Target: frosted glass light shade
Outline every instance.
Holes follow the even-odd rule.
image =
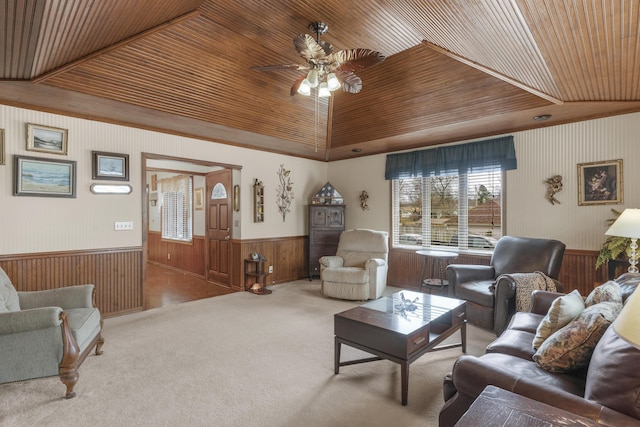
[[[640,292],[637,288],[631,296],[627,300],[621,312],[616,319],[613,324],[614,329],[620,337],[640,350]]]
[[[318,96],[321,97],[329,97],[330,95],[330,91],[326,82],[321,82],[318,88]]]
[[[335,73],[329,73],[326,78],[329,90],[334,91],[340,88],[341,84],[337,77]]]
[[[304,79],[300,85],[297,91],[298,93],[302,95],[308,96],[310,95],[311,87],[307,79]]]
[[[318,71],[315,69],[311,69],[308,74],[306,79],[308,82],[310,87],[313,88],[317,87],[319,83],[318,75]]]

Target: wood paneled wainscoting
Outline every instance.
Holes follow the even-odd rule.
[[[267,285],[282,283],[308,277],[308,236],[294,236],[288,237],[263,239],[237,240],[232,241],[233,260],[232,289],[244,289],[244,259],[248,259],[252,252],[256,252],[264,256],[267,260],[264,268],[268,271],[269,266],[273,266],[273,272],[267,278]]]
[[[294,236],[291,237],[242,240],[233,239],[231,243],[232,247],[232,257],[231,288],[235,290],[244,290],[244,259],[249,258],[250,254],[255,251],[263,255],[267,260],[265,267],[273,266],[273,273],[268,276],[268,284],[273,284],[296,280],[307,276],[307,271],[308,236]],[[148,232],[148,261],[165,265],[184,272],[200,277],[204,277],[206,258],[206,241],[204,237],[194,236],[192,244],[187,244],[163,241],[159,232]]]
[[[588,295],[594,287],[608,280],[606,265],[595,271],[595,262],[598,255],[598,251],[572,250],[566,249],[564,256],[559,280],[565,287],[565,291],[576,289],[584,296]],[[391,249],[389,255],[389,263],[388,284],[397,287],[418,289],[422,270],[423,257],[419,256],[415,252],[404,249]],[[467,254],[461,254],[452,264],[465,264],[488,265],[490,261],[490,256]],[[616,273],[621,274],[623,270]]]
[[[423,266],[424,257],[416,254],[416,250],[396,249],[391,249],[389,253],[389,268],[387,280],[389,285],[404,288],[413,288],[417,290],[419,288]],[[490,261],[490,256],[465,254],[461,254],[453,263],[460,264],[465,264],[488,265]]]
[[[96,288],[96,305],[105,317],[143,310],[142,273],[142,247],[131,247],[121,248],[12,255],[0,255],[0,266],[7,274],[18,291],[31,291],[51,289],[74,285],[94,284]]]
[[[573,250],[566,249],[561,270],[558,280],[563,283],[567,292],[577,289],[581,295],[586,296],[598,285],[608,281],[608,273],[606,264],[602,266],[596,271],[595,266],[599,251]],[[626,271],[617,271],[616,277]]]
[[[148,260],[190,273],[199,277],[204,277],[206,252],[205,251],[205,240],[204,236],[193,236],[192,243],[182,243],[174,241],[162,240],[160,232],[155,232],[149,231],[147,236],[148,240]]]

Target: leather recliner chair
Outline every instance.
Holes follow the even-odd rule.
[[[505,329],[515,310],[515,301],[517,281],[509,274],[541,272],[555,281],[557,292],[563,292],[562,284],[558,280],[566,245],[557,240],[522,237],[504,236],[497,242],[489,265],[475,265],[453,264],[448,266],[446,272],[449,285],[449,296],[467,301],[466,313],[468,322],[483,329],[494,330],[497,336]]]

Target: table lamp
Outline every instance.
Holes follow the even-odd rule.
[[[640,292],[637,287],[633,294],[629,296],[621,312],[616,319],[613,324],[614,329],[618,335],[630,344],[639,349],[640,349]]]
[[[625,209],[622,213],[605,233],[605,235],[631,238],[629,261],[630,265],[627,272],[634,273],[638,273],[638,254],[637,250],[638,248],[637,239],[640,238],[640,209]]]

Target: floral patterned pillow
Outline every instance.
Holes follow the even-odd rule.
[[[622,292],[620,286],[617,282],[611,280],[597,287],[589,294],[585,300],[585,306],[588,307],[592,305],[607,301],[613,301],[617,302],[622,303]]]
[[[594,349],[604,333],[620,312],[623,304],[613,301],[605,301],[586,308],[579,316],[564,327],[557,331],[544,341],[533,357],[539,366],[548,371],[562,373],[570,372],[588,366]]]

